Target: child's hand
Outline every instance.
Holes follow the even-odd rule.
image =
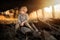
[[[24,22],[22,22],[21,25],[22,27],[24,24]]]

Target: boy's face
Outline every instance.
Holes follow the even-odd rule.
[[[21,13],[25,14],[27,11],[27,7],[21,7],[20,12]]]

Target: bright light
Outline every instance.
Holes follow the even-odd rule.
[[[44,10],[44,18],[52,18],[52,6],[48,6],[50,7],[45,7]]]
[[[44,8],[44,11],[49,12],[53,11],[52,10],[52,7],[51,6],[49,7]]]
[[[32,19],[36,19],[37,18],[36,11],[34,11],[30,13],[29,17],[30,21]]]
[[[55,4],[60,4],[60,0],[54,0],[55,2]]]
[[[55,11],[59,11],[60,13],[60,4],[54,6],[55,10]]]
[[[55,12],[55,18],[60,18],[60,4],[58,4],[54,6]]]
[[[37,10],[37,14],[39,18],[43,18],[42,11],[42,9],[38,9],[40,10]]]

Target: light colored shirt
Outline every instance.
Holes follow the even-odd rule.
[[[21,23],[28,20],[28,15],[26,14],[22,14],[20,13],[18,17],[18,21],[21,25]]]

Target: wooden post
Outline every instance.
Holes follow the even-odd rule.
[[[42,15],[43,17],[42,18],[44,19],[44,9],[42,9]]]
[[[52,17],[55,18],[54,9],[54,5],[52,5]]]

